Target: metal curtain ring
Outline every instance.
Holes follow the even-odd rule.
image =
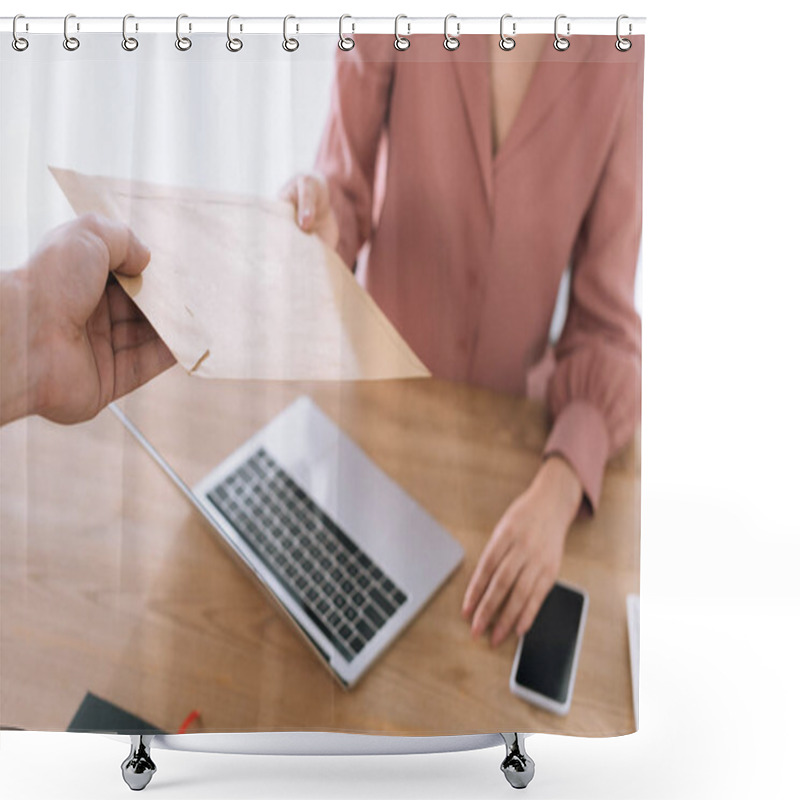
[[[570,43],[568,39],[561,36],[558,29],[559,25],[559,20],[568,18],[564,14],[560,14],[555,17],[554,28],[554,34],[555,38],[553,43],[554,47],[557,51],[562,52],[568,49],[570,45]],[[569,36],[571,32],[571,26],[568,20],[566,27],[566,35]]]
[[[13,18],[12,29],[12,46],[15,51],[22,52],[28,48],[29,44],[27,39],[18,35],[17,28],[18,20],[25,19],[25,15],[18,14]]]
[[[395,17],[395,38],[394,47],[399,51],[406,51],[411,45],[410,39],[403,37],[399,34],[399,23],[401,19],[407,19],[406,15],[402,14]],[[408,25],[408,34],[410,34],[410,22]]]
[[[241,50],[243,46],[242,40],[231,36],[231,25],[232,21],[240,18],[236,15],[232,15],[228,17],[226,30],[227,36],[226,48],[231,52],[237,52]]]
[[[500,20],[500,37],[499,46],[502,50],[507,51],[514,49],[516,43],[512,36],[505,35],[504,28],[506,19],[512,19],[512,14],[503,14]],[[516,35],[516,23],[512,21],[512,34]]]
[[[289,52],[295,52],[299,47],[299,43],[298,39],[288,37],[287,30],[288,32],[288,24],[289,20],[293,20],[297,18],[292,15],[288,15],[284,18],[283,29],[283,36],[284,40],[282,44],[283,49]],[[299,26],[296,26],[296,30],[299,30]]]
[[[80,41],[75,37],[69,35],[68,26],[69,20],[77,18],[75,14],[67,14],[64,19],[64,37],[63,46],[67,51],[76,51],[80,45]]]
[[[623,19],[629,19],[628,15],[621,15],[617,18],[616,25],[616,36],[617,40],[615,44],[616,49],[621,52],[626,52],[632,48],[632,40],[622,37],[620,33],[620,24]],[[630,22],[628,26],[629,30],[628,32],[630,36],[632,29]]]
[[[454,36],[449,33],[448,28],[448,22],[452,19],[457,19],[456,14],[449,14],[445,16],[444,25],[444,36],[443,47],[449,51],[455,51],[460,45],[460,41],[458,37],[460,34],[460,22],[456,21],[456,35]]]
[[[121,45],[123,49],[130,52],[137,49],[139,44],[138,40],[136,38],[128,36],[127,31],[127,23],[129,19],[133,19],[135,15],[127,14],[123,17],[122,26],[122,40]]]
[[[176,40],[175,45],[178,50],[182,51],[186,51],[190,49],[192,45],[192,40],[188,37],[182,35],[180,29],[180,24],[182,19],[188,19],[188,14],[179,14],[176,19]],[[188,28],[191,32],[191,23]]]
[[[343,24],[346,19],[353,19],[349,14],[343,14],[339,20],[339,39],[338,46],[343,51],[351,51],[355,46],[355,42],[353,38],[344,36],[343,29]],[[355,32],[355,26],[352,22],[352,32]]]

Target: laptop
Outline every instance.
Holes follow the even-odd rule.
[[[117,406],[111,408],[172,478],[244,564],[277,599],[344,687],[352,687],[412,620],[463,560],[463,549],[453,537],[387,475],[306,396],[297,399],[226,458],[190,490]]]

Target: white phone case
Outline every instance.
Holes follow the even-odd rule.
[[[573,661],[566,700],[562,703],[552,698],[534,691],[517,683],[515,678],[521,656],[524,637],[520,637],[511,672],[509,684],[512,693],[531,703],[551,712],[562,716],[566,715],[570,709],[574,686],[579,660],[589,603],[588,593],[578,587],[559,581],[558,584],[583,596],[583,602],[576,641],[575,654]]]

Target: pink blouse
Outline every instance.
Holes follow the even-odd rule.
[[[546,382],[546,398],[554,422],[544,454],[561,454],[577,472],[591,508],[597,507],[606,459],[629,440],[640,416],[641,321],[634,307],[634,282],[641,231],[641,159],[643,40],[639,36],[629,53],[618,53],[612,37],[574,37],[566,53],[545,46],[520,110],[497,154],[492,153],[490,70],[485,37],[463,36],[458,51],[447,52],[438,36],[413,36],[409,51],[396,52],[391,36],[357,36],[354,51],[338,53],[330,113],[316,167],[327,179],[340,232],[339,252],[347,264],[359,263],[359,273],[369,292],[434,375],[514,393],[532,393],[549,351],[548,335],[562,273],[572,264],[568,317],[554,350],[555,365]]]

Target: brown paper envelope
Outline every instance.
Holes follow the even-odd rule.
[[[430,376],[427,370],[343,262],[317,236],[305,234],[295,224],[293,206],[259,198],[81,174],[51,167],[54,176],[76,213],[96,212],[128,224],[151,250],[151,262],[139,278],[116,277],[154,327],[181,365],[194,375],[212,378],[287,380],[368,380]]]

